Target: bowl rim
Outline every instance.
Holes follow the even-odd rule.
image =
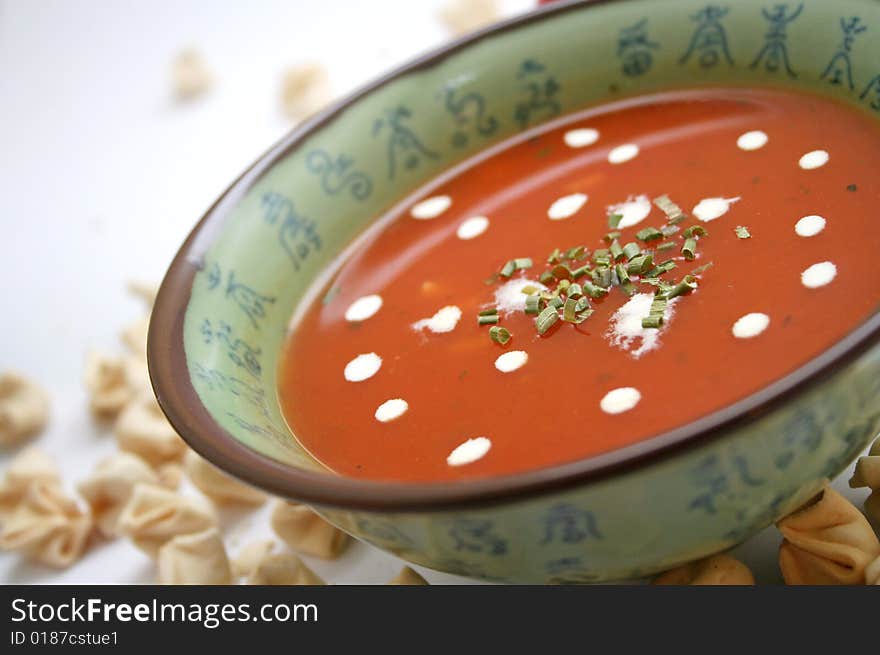
[[[875,313],[837,343],[785,377],[725,408],[669,431],[610,452],[536,470],[456,482],[415,483],[353,479],[333,474],[295,469],[247,447],[235,439],[210,416],[191,383],[183,342],[183,320],[202,255],[221,227],[225,217],[267,170],[318,128],[336,119],[346,108],[395,79],[436,64],[460,50],[482,40],[574,9],[585,9],[626,0],[573,0],[541,7],[450,42],[388,72],[301,123],[254,162],[227,189],[196,224],[176,254],[160,286],[150,320],[147,351],[150,379],[159,404],[173,427],[195,451],[220,468],[246,482],[280,496],[320,506],[374,512],[422,512],[484,507],[561,491],[647,466],[681,452],[719,439],[769,413],[841,369],[880,342],[880,311]]]

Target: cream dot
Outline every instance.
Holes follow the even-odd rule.
[[[637,389],[630,387],[621,387],[608,392],[603,398],[600,403],[601,409],[609,414],[619,414],[631,410],[637,405],[641,398],[641,394]]]
[[[489,228],[489,219],[483,216],[476,216],[467,219],[460,224],[456,233],[458,237],[463,240],[470,240],[484,233]]]
[[[345,366],[344,373],[345,379],[352,382],[358,382],[366,380],[376,374],[380,368],[383,360],[376,353],[372,352],[359,355],[353,359]]]
[[[830,157],[828,152],[823,150],[816,150],[807,153],[800,158],[799,165],[803,170],[811,170],[819,168],[825,165],[829,161]]]
[[[345,320],[352,322],[360,322],[369,319],[378,312],[383,303],[381,296],[374,294],[359,298],[352,303],[345,312]]]
[[[377,420],[381,422],[388,422],[396,419],[403,415],[408,409],[408,403],[404,400],[400,398],[396,398],[385,401],[377,408],[374,415]]]
[[[587,201],[589,197],[585,194],[579,193],[564,196],[554,201],[548,210],[548,217],[552,220],[562,220],[570,217],[580,210]]]
[[[765,146],[768,141],[768,135],[762,131],[757,130],[747,132],[739,136],[737,140],[737,146],[744,151],[755,151]]]
[[[456,306],[444,306],[435,313],[432,317],[419,320],[411,325],[414,330],[418,331],[426,328],[435,333],[444,333],[451,332],[456,326],[462,315],[460,308]]]
[[[801,280],[804,286],[808,288],[818,288],[827,285],[836,277],[837,271],[836,265],[829,261],[825,261],[811,266],[802,272],[801,276]]]
[[[739,197],[730,198],[716,197],[702,199],[692,210],[695,217],[704,222],[708,222],[716,219],[722,216],[728,212],[732,204],[739,201]]]
[[[599,138],[599,132],[591,128],[580,128],[567,131],[564,136],[564,140],[567,145],[572,148],[582,148],[596,143]]]
[[[615,215],[622,216],[617,226],[620,230],[626,228],[636,225],[644,220],[650,213],[652,209],[652,204],[650,199],[645,195],[640,195],[636,197],[630,197],[627,201],[620,203],[608,206],[607,211],[608,216]]]
[[[770,321],[770,317],[763,313],[756,312],[747,314],[739,318],[732,326],[732,333],[736,338],[745,339],[754,337],[762,333],[769,325]]]
[[[480,459],[486,455],[491,447],[491,441],[487,438],[482,436],[467,440],[455,448],[446,459],[449,466],[459,466],[471,463]]]
[[[640,150],[636,144],[625,144],[616,147],[611,150],[608,155],[608,161],[612,164],[619,164],[624,163],[633,159],[639,154]]]
[[[795,226],[795,230],[796,234],[802,237],[812,237],[822,232],[825,227],[826,221],[824,217],[817,215],[810,215],[800,218]]]
[[[495,368],[503,373],[508,373],[516,370],[525,365],[528,360],[528,354],[524,351],[510,351],[504,353],[497,358],[495,362]]]
[[[416,219],[423,220],[431,219],[435,218],[444,212],[451,206],[452,202],[450,197],[445,195],[440,195],[429,198],[420,202],[413,206],[410,212],[411,216]]]

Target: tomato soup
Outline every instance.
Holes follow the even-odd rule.
[[[880,288],[877,265],[880,228],[880,130],[873,119],[826,98],[785,91],[730,88],[672,92],[617,102],[574,115],[510,140],[442,176],[379,221],[346,254],[315,301],[297,312],[282,358],[278,391],[287,422],[305,447],[327,467],[343,475],[377,480],[440,481],[509,474],[559,464],[628,446],[700,418],[755,393],[809,361],[879,310]]]

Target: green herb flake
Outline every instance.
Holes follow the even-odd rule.
[[[633,242],[628,242],[623,248],[623,255],[627,261],[631,261],[635,257],[641,254],[641,247],[637,243]]]
[[[667,241],[657,245],[655,248],[656,251],[660,252],[675,248],[677,244],[672,241]]]
[[[562,320],[571,323],[575,323],[577,320],[577,314],[576,310],[577,300],[568,297],[563,307],[563,311]]]
[[[494,326],[490,328],[489,333],[490,338],[495,342],[503,346],[507,344],[511,340],[512,336],[510,332],[506,328],[499,326]]]
[[[489,316],[495,315],[499,314],[497,308],[491,308],[489,309],[483,310],[479,312],[479,316]]]
[[[620,284],[623,284],[630,281],[629,275],[627,271],[626,266],[622,264],[617,264],[614,270]]]
[[[565,279],[571,279],[572,275],[571,269],[567,265],[563,264],[558,264],[552,269],[551,273],[553,277],[560,280]]]
[[[603,238],[605,242],[610,243],[615,240],[620,238],[622,233],[619,231],[611,231],[606,234]]]
[[[590,282],[584,282],[583,287],[585,294],[591,298],[596,299],[604,297],[608,292],[607,288]]]
[[[484,315],[478,316],[478,326],[496,324],[500,321],[500,317],[496,314],[494,315]]]
[[[569,249],[565,254],[565,259],[572,261],[577,261],[581,259],[586,255],[587,251],[586,247],[581,245]]]
[[[617,240],[614,240],[610,245],[608,249],[612,259],[612,261],[616,261],[620,259],[623,255],[623,249]]]
[[[533,265],[533,262],[531,258],[518,258],[513,260],[516,270],[530,269]]]
[[[666,225],[660,228],[661,233],[667,238],[674,235],[682,229],[677,225]]]
[[[642,327],[646,329],[659,329],[663,324],[665,318],[661,315],[650,315],[643,318],[641,322]]]
[[[687,218],[686,214],[681,209],[676,203],[672,202],[668,195],[662,195],[653,200],[654,204],[666,214],[668,222],[673,225],[681,222]]]
[[[642,241],[647,242],[662,239],[664,235],[659,229],[652,227],[648,227],[643,229],[636,233],[636,238]]]
[[[697,288],[696,281],[692,275],[688,275],[680,282],[664,293],[665,299],[671,299],[679,296],[688,294]]]
[[[627,272],[631,275],[640,275],[652,269],[653,267],[653,256],[649,253],[645,253],[634,258],[627,264]]]
[[[551,255],[547,259],[547,265],[553,265],[560,262],[562,257],[562,254],[559,248],[555,248]]]
[[[532,285],[525,285],[520,290],[522,294],[528,295],[532,295],[536,294],[541,290],[537,287]]]
[[[681,252],[685,259],[690,260],[688,261],[695,259],[695,254],[697,246],[697,241],[694,237],[690,237],[685,240],[684,244],[681,249]]]
[[[541,304],[542,298],[538,295],[531,295],[526,298],[525,303],[525,310],[524,310],[526,314],[535,315],[539,314],[541,310]]]
[[[737,226],[735,229],[735,233],[739,239],[748,239],[752,237],[747,227],[743,226]]]
[[[608,225],[611,230],[615,230],[618,228],[623,216],[622,214],[617,214],[616,213],[608,215]]]
[[[559,315],[556,308],[547,306],[535,319],[535,323],[538,334],[543,335],[554,325],[559,321]]]
[[[572,280],[578,280],[582,277],[590,273],[591,269],[589,265],[585,265],[581,267],[574,270],[571,274]]]
[[[555,276],[549,271],[545,271],[540,275],[539,280],[543,285],[550,285],[556,281]]]
[[[711,261],[692,270],[692,275],[700,275],[713,266],[713,262]]]
[[[517,269],[516,265],[514,260],[508,260],[504,265],[499,272],[502,277],[507,278],[511,277]]]
[[[583,296],[583,289],[581,285],[577,283],[573,283],[568,286],[566,292],[567,298],[572,298],[576,299]]]
[[[710,235],[707,230],[701,226],[697,225],[693,225],[684,230],[682,236],[686,238],[697,237],[702,237]]]

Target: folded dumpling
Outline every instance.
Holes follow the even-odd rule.
[[[146,462],[132,453],[119,452],[99,462],[93,473],[78,485],[78,491],[90,506],[99,531],[107,538],[120,535],[118,523],[120,514],[132,495],[135,485],[142,483],[155,485],[159,483],[159,477]]]
[[[248,579],[248,584],[253,585],[322,585],[327,584],[313,572],[293,553],[269,554],[258,562],[253,572]]]
[[[325,520],[305,505],[278,500],[275,504],[271,516],[271,525],[276,534],[293,549],[305,554],[330,559],[337,557],[350,543],[350,536],[343,532]]]
[[[206,495],[218,503],[234,503],[254,505],[262,504],[267,498],[266,494],[226,474],[198,455],[195,451],[190,450],[185,454],[184,466],[189,479]]]
[[[404,566],[398,574],[387,584],[392,585],[406,585],[410,586],[419,585],[428,585],[427,580],[414,570],[408,566]]]
[[[150,393],[151,388],[146,364],[143,356],[127,356],[119,357],[97,353],[90,353],[87,358],[85,367],[84,380],[90,399],[90,407],[93,413],[100,418],[113,418],[130,402],[139,395]]]
[[[114,429],[119,448],[139,456],[152,466],[157,467],[172,461],[180,461],[186,450],[185,442],[179,437],[162,412],[155,399],[151,394],[141,394],[134,400],[127,404],[118,417]]]
[[[158,561],[158,575],[160,584],[171,585],[219,585],[232,584],[232,575],[230,563],[218,528],[210,528],[201,532],[175,536],[159,548]]]
[[[880,542],[865,517],[844,497],[827,485],[816,501],[798,510],[776,523],[785,538],[780,546],[779,561],[784,579],[789,584],[865,584],[867,566],[880,555]]]
[[[83,511],[73,499],[65,495],[56,481],[37,481],[29,485],[23,499],[4,522],[0,538],[0,549],[20,552],[31,559],[55,567],[66,567],[78,559],[83,553],[92,528],[92,519],[88,512]]]
[[[755,581],[752,573],[746,565],[738,560],[726,554],[718,554],[682,565],[660,575],[652,583],[656,585],[754,585]]]
[[[60,485],[60,475],[54,460],[37,448],[32,447],[24,450],[12,459],[0,484],[0,522],[7,518],[22,501],[29,487],[36,482],[52,483]]]
[[[48,395],[41,387],[22,376],[11,372],[0,374],[0,445],[7,446],[17,444],[35,435],[43,429],[47,421],[49,413],[49,404]]]
[[[859,457],[856,464],[853,475],[848,484],[854,488],[863,487],[867,487],[875,491],[880,489],[880,437],[873,444],[869,450],[868,455]]]
[[[217,525],[217,518],[211,507],[204,500],[195,497],[179,495],[160,486],[140,483],[136,485],[128,502],[124,507],[118,519],[118,529],[124,535],[130,537],[135,545],[148,554],[155,557],[160,547],[175,536],[202,531]]]
[[[261,561],[273,553],[275,543],[273,540],[261,540],[249,544],[240,550],[232,562],[232,572],[235,577],[240,577],[249,576],[254,572]]]

